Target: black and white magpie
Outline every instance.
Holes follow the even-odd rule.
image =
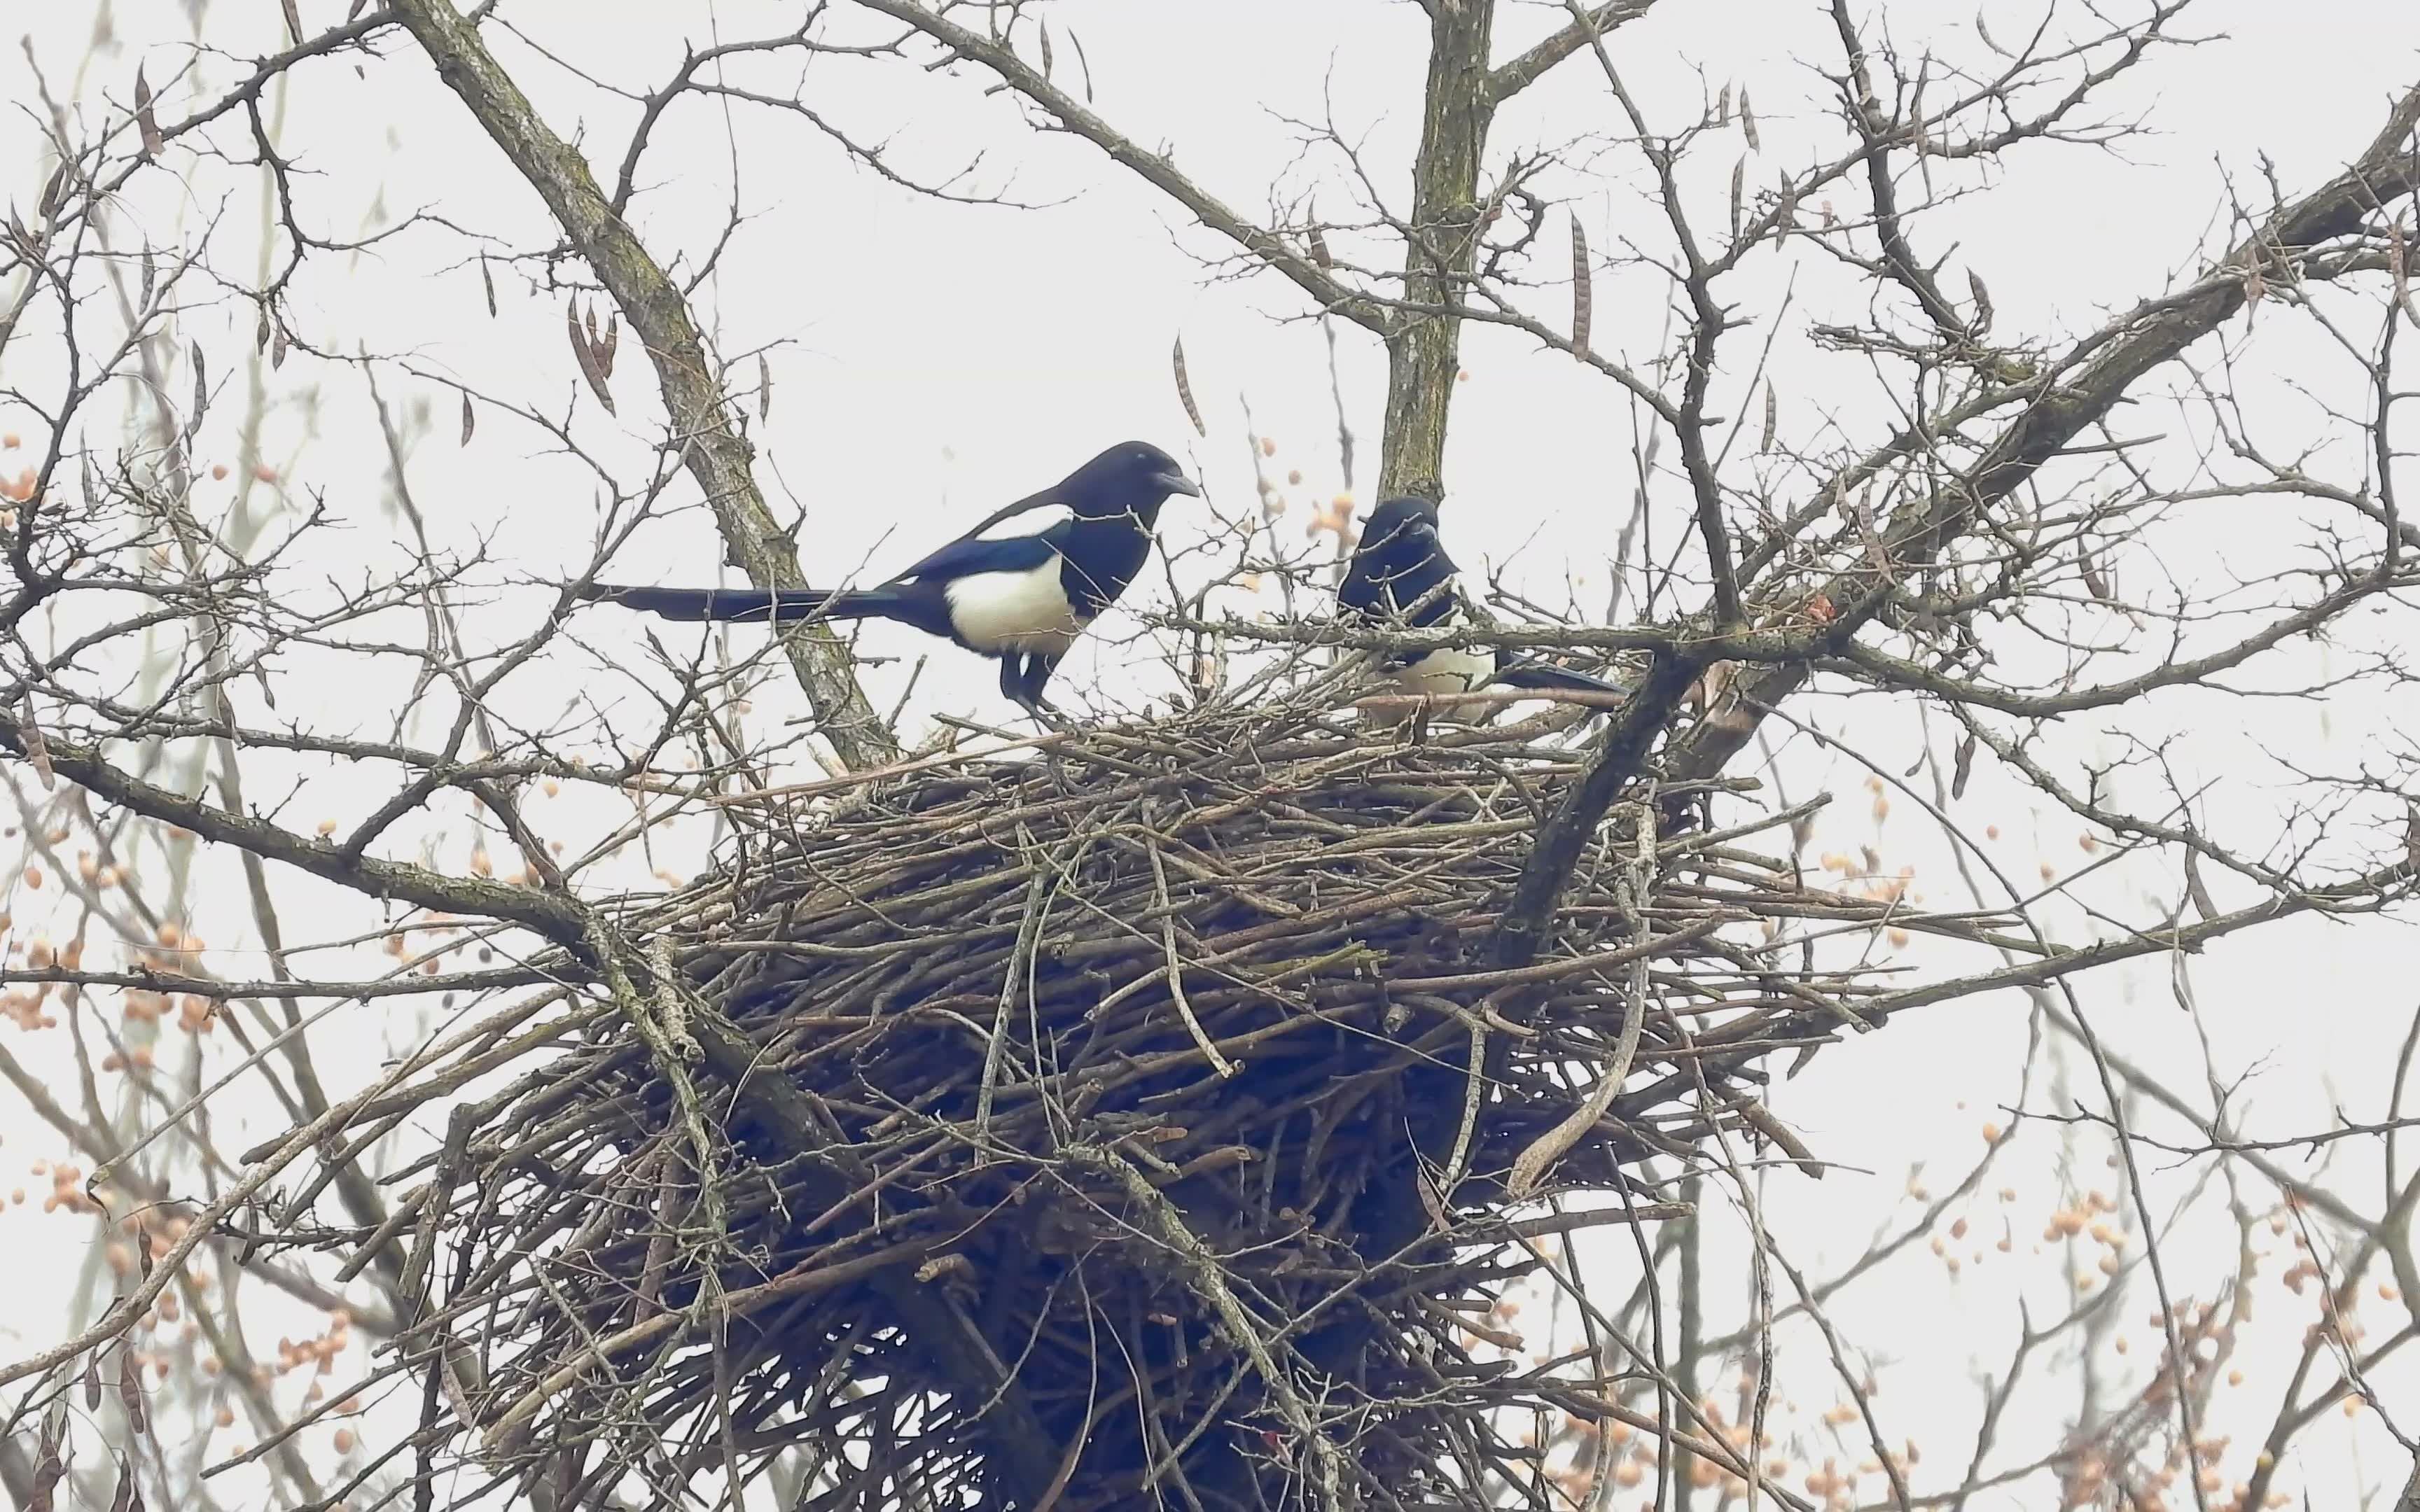
[[[1201,490],[1171,456],[1147,442],[1126,442],[1106,450],[1048,488],[1002,508],[967,535],[950,542],[879,586],[858,590],[676,589],[591,584],[580,595],[680,621],[752,622],[882,618],[905,624],[1001,662],[1001,694],[1041,718],[1045,716],[1044,688],[1073,642],[1128,586],[1147,560],[1159,510],[1172,493],[1199,497]],[[1070,517],[1033,533],[989,540],[978,533],[1015,515],[1052,504],[1067,507]]]
[[[1456,565],[1446,553],[1438,532],[1439,506],[1425,498],[1403,497],[1386,500],[1370,515],[1337,595],[1345,618],[1366,624],[1435,629],[1479,618],[1461,596]],[[1626,693],[1620,686],[1558,666],[1512,655],[1505,649],[1443,648],[1389,653],[1384,666],[1403,694],[1437,698],[1474,691],[1489,684],[1522,689]]]

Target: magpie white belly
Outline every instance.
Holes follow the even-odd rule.
[[[1448,647],[1432,652],[1403,667],[1396,673],[1396,683],[1405,695],[1441,697],[1472,691],[1487,682],[1496,670],[1492,652]]]
[[[1063,588],[1061,562],[1055,558],[1038,567],[1026,570],[976,573],[950,581],[943,592],[957,638],[970,649],[989,656],[1014,652],[1063,656],[1090,621],[1077,616]]]

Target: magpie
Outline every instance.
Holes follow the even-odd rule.
[[[1200,496],[1201,490],[1168,453],[1134,440],[1109,448],[1051,486],[1001,508],[968,533],[943,546],[880,585],[860,590],[678,589],[591,584],[579,595],[675,620],[745,623],[879,618],[901,623],[1001,662],[1000,691],[1039,719],[1047,718],[1044,688],[1075,640],[1132,582],[1148,557],[1159,511],[1170,495]],[[1066,507],[1071,516],[1033,533],[987,540],[980,532],[1017,514],[1053,504]]]
[[[1480,619],[1461,595],[1456,565],[1445,552],[1438,532],[1438,504],[1414,496],[1383,501],[1368,518],[1337,595],[1345,618],[1365,625],[1392,625],[1430,630]],[[1399,689],[1406,695],[1436,697],[1471,692],[1489,683],[1520,689],[1626,693],[1620,686],[1544,662],[1512,656],[1505,649],[1443,648],[1388,653],[1385,666]]]

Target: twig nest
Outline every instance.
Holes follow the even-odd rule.
[[[1506,1283],[1539,1263],[1536,1235],[1668,1213],[1623,1168],[1726,1124],[1755,1132],[1731,1043],[1828,1032],[1807,1006],[1845,987],[1784,971],[1758,922],[1803,902],[1789,869],[1705,828],[1661,838],[1641,818],[1683,811],[1675,793],[1617,810],[1584,855],[1533,965],[1497,970],[1487,948],[1538,829],[1586,760],[1573,739],[1522,725],[1396,744],[1325,716],[1261,710],[1089,732],[1013,760],[956,758],[805,799],[744,808],[724,871],[660,909],[649,943],[680,977],[473,1110],[435,1181],[442,1301],[404,1346],[452,1359],[443,1394],[491,1470],[549,1479],[565,1507],[782,1464],[807,1477],[805,1505],[1125,1506],[1282,1503],[1488,1504],[1488,1492],[1440,1467],[1484,1460],[1505,1408],[1603,1409],[1589,1365],[1541,1372],[1490,1312]],[[1514,1204],[1507,1186],[1590,1195],[1559,1213]]]

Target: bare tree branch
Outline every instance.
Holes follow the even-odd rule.
[[[1643,16],[1656,0],[1604,0],[1575,15],[1572,23],[1491,71],[1488,93],[1497,105],[1514,96],[1560,61],[1625,23]]]
[[[2420,121],[2420,88],[2397,100],[2384,127],[2344,174],[2268,218],[2262,226],[2180,291],[2144,302],[2080,345],[2033,389],[2035,395],[1969,469],[1891,520],[1883,544],[1889,560],[1914,564],[1931,560],[1951,540],[1979,528],[1992,510],[2119,403],[2133,384],[2217,329],[2245,306],[2247,280],[2270,272],[2289,279],[2314,250],[2353,232],[2381,206],[2412,196],[2420,182],[2411,139]],[[1776,705],[1806,683],[1810,667],[1773,666],[1744,680],[1739,696],[1749,715],[1735,721],[1703,724],[1675,744],[1668,769],[1680,777],[1702,777],[1720,770],[1752,739],[1761,717],[1753,711]],[[1882,609],[1894,590],[1880,573],[1836,577],[1818,591],[1840,612],[1834,627],[1838,640]],[[1836,479],[1824,492],[1843,497],[1846,480]]]
[[[916,0],[856,0],[857,4],[908,24],[955,54],[983,65],[1071,131],[1093,143],[1111,159],[1181,204],[1207,228],[1221,234],[1303,289],[1325,311],[1341,315],[1381,336],[1390,334],[1394,323],[1388,314],[1320,266],[1306,249],[1297,249],[1278,233],[1258,226],[1195,183],[1164,156],[1143,149],[1029,65],[1004,41],[972,31]]]
[[[401,0],[392,8],[437,65],[437,70],[525,178],[539,192],[575,246],[615,298],[648,350],[684,459],[715,513],[729,561],[760,588],[804,587],[792,545],[766,505],[750,469],[752,449],[737,429],[729,399],[681,295],[599,190],[583,156],[549,129],[486,48],[473,23],[443,0]],[[797,623],[782,638],[801,686],[823,721],[820,732],[850,766],[863,767],[897,758],[898,748],[856,681],[853,660],[844,643],[826,625]]]

